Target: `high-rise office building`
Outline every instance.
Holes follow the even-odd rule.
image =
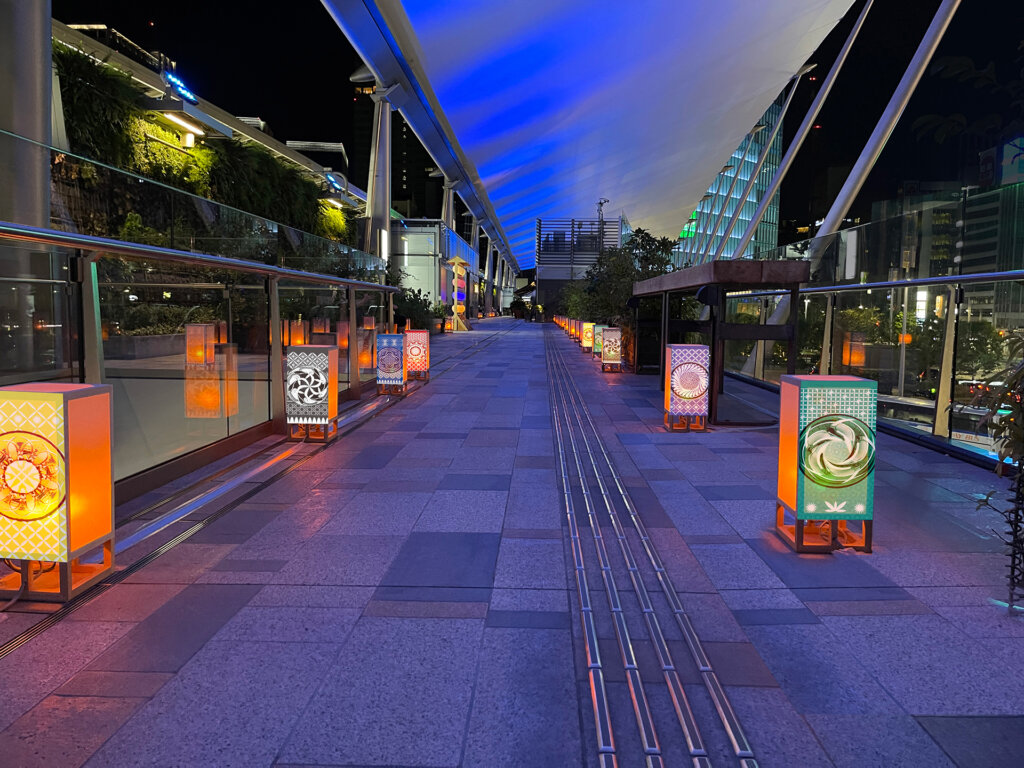
[[[712,259],[718,249],[731,217],[740,208],[738,220],[731,233],[722,254],[723,258],[749,257],[760,251],[776,248],[778,241],[779,215],[779,197],[776,193],[754,235],[743,254],[737,255],[735,251],[740,239],[753,217],[768,184],[778,168],[782,154],[782,130],[777,132],[749,196],[741,201],[743,193],[775,124],[781,118],[782,100],[776,100],[765,113],[759,123],[766,126],[749,141],[746,135],[727,163],[733,169],[718,175],[686,226],[680,234],[680,243],[676,250],[678,264],[693,264]],[[734,174],[739,174],[735,184],[732,183]]]

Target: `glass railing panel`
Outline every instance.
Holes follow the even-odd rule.
[[[339,346],[338,371],[339,396],[351,386],[348,353],[351,336],[349,324],[348,292],[346,287],[333,287],[304,283],[290,283],[278,286],[283,347],[307,345]]]
[[[382,282],[384,261],[344,244],[190,194],[164,184],[0,131],[0,157],[27,157],[41,165],[40,174],[49,174],[48,203],[43,195],[39,214],[31,221],[23,217],[16,223],[50,226],[55,229],[149,245],[237,258],[372,282]]]
[[[113,387],[114,417],[114,479],[121,479],[217,441],[269,419],[269,354],[268,299],[262,280],[235,272],[108,256],[100,258],[97,265],[105,381]]]
[[[0,321],[0,385],[43,379],[49,380],[77,375],[78,345],[78,285],[67,282],[68,256],[65,249],[25,245],[0,245]]]
[[[386,333],[387,308],[385,295],[383,292],[367,290],[356,290],[356,312],[359,374],[361,381],[374,381],[376,376],[376,337],[378,333]]]
[[[990,425],[1006,414],[999,414],[987,420],[989,382],[999,382],[998,373],[1016,362],[1008,357],[1008,340],[1024,331],[1024,293],[1018,283],[1006,281],[997,283],[978,283],[965,285],[957,323],[957,338],[955,352],[955,371],[953,387],[953,407],[950,414],[950,436],[953,443],[996,458],[997,446],[991,435]]]

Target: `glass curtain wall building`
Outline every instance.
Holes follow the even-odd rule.
[[[782,107],[781,99],[777,99],[762,116],[760,124],[767,126],[750,141],[746,135],[726,164],[733,166],[732,170],[718,176],[709,188],[704,199],[680,234],[680,243],[677,249],[677,263],[681,265],[699,263],[710,260],[719,248],[730,219],[739,207],[739,216],[722,253],[724,258],[749,257],[756,253],[777,247],[778,241],[779,211],[779,197],[777,192],[743,255],[735,253],[739,240],[752,219],[769,182],[777,170],[782,156],[782,130],[778,131],[769,149],[752,191],[745,201],[740,199],[776,122],[780,119]],[[739,174],[734,185],[734,174]]]

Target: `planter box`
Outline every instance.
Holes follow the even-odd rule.
[[[429,330],[432,335],[439,334],[443,332],[443,325],[444,321],[440,318],[432,318]]]
[[[142,336],[113,336],[103,341],[104,359],[139,359],[177,355],[185,355],[185,333],[177,334]]]

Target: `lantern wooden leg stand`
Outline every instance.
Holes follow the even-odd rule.
[[[66,602],[110,574],[114,565],[111,387],[103,385],[37,383],[0,389],[0,558],[18,563],[13,571],[0,566],[0,602],[18,596],[31,601]]]
[[[670,414],[666,413],[664,417],[664,422],[667,430],[672,431],[686,432],[697,431],[706,431],[707,427],[707,419],[706,415],[692,415],[688,416],[684,415]]]

